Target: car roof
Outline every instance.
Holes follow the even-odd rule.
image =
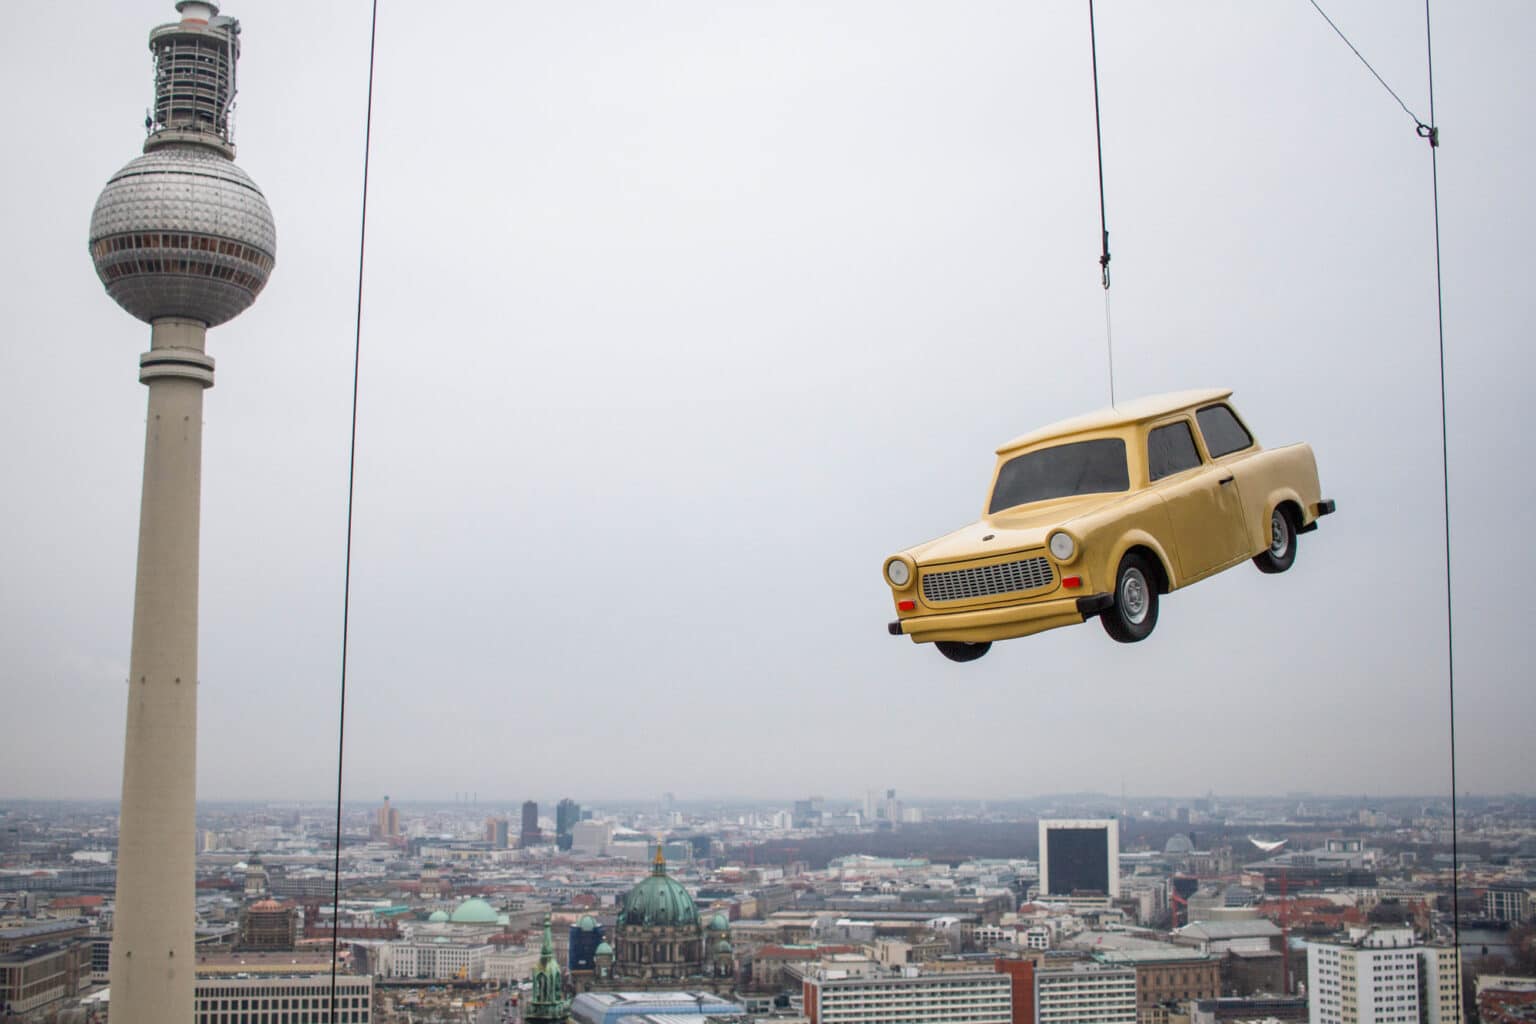
[[[1231,389],[1197,389],[1149,396],[1118,404],[1114,406],[1051,424],[1015,438],[997,449],[997,454],[1001,455],[1048,440],[1082,432],[1116,427],[1156,418],[1184,409],[1227,399],[1232,393]]]

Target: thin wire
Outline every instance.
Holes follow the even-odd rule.
[[[1104,291],[1105,309],[1106,337],[1110,391],[1111,407],[1115,407],[1115,383],[1111,321],[1110,293],[1107,287]]]
[[[1415,114],[1389,85],[1319,5],[1316,0],[1308,0],[1332,29],[1339,36],[1382,86],[1408,115],[1421,130],[1429,127]],[[1430,124],[1433,124],[1433,103],[1431,99],[1431,117]]]
[[[1438,200],[1438,130],[1435,119],[1432,43],[1429,0],[1425,0],[1426,48],[1430,112],[1430,127],[1426,137],[1430,142],[1434,223],[1435,264],[1439,361],[1445,565],[1445,587],[1449,720],[1449,742],[1452,830],[1452,883],[1453,931],[1458,979],[1461,971],[1461,944],[1459,898],[1459,820],[1457,798],[1455,703],[1455,674],[1448,438],[1448,424],[1440,220]]]
[[[343,607],[338,731],[333,902],[329,1005],[331,1024],[337,1022],[337,967],[341,921],[339,911],[340,873],[342,842],[342,798],[350,601],[350,575],[351,571],[357,446],[358,404],[363,306],[369,164],[371,149],[371,123],[373,102],[378,0],[372,0],[368,73],[357,283],[347,501]]]
[[[1111,282],[1109,266],[1111,260],[1107,222],[1102,149],[1102,135],[1100,113],[1099,84],[1096,49],[1096,26],[1093,0],[1088,0],[1090,20],[1090,36],[1092,63],[1098,179],[1101,219],[1101,283],[1105,293],[1107,363],[1111,406],[1115,406],[1115,388],[1112,337],[1110,329],[1109,290]]]

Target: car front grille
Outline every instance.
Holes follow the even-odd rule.
[[[1054,570],[1049,560],[1043,557],[1034,557],[1015,561],[973,568],[925,573],[922,577],[922,591],[926,602],[933,603],[972,599],[1046,588],[1054,582]]]

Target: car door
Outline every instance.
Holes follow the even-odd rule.
[[[1184,417],[1153,427],[1148,434],[1147,461],[1149,484],[1165,504],[1173,533],[1173,542],[1181,583],[1192,581],[1235,562],[1248,554],[1243,526],[1242,504],[1237,481],[1229,469],[1203,461],[1188,420]]]

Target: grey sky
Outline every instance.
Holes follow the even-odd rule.
[[[882,556],[975,519],[996,443],[1108,401],[1086,3],[783,3],[383,4],[380,19],[362,369],[347,757],[348,795],[785,795],[894,786],[908,795],[1004,796],[1057,790],[1439,792],[1448,790],[1438,401],[1429,155],[1410,122],[1304,0],[1098,4],[1118,394],[1225,385],[1264,443],[1310,440],[1339,514],[1303,540],[1295,572],[1268,578],[1244,566],[1170,597],[1149,643],[1117,646],[1094,624],[1006,643],[968,667],[888,635]],[[119,781],[145,396],[135,370],[150,333],[105,297],[85,251],[87,217],[105,179],[138,152],[151,81],[146,31],[175,14],[167,1],[11,6],[0,39],[0,84],[11,99],[0,293],[9,360],[0,388],[0,538],[0,796],[115,796]],[[333,785],[351,358],[367,43],[367,4],[252,0],[224,8],[244,23],[237,144],[278,219],[278,269],[254,308],[209,336],[219,375],[205,407],[199,794],[318,798]],[[1512,1],[1434,7],[1451,431],[1461,785],[1476,792],[1530,788],[1529,545],[1530,226],[1536,6]],[[1324,5],[1410,105],[1427,118],[1422,11],[1411,4],[1336,0]]]

